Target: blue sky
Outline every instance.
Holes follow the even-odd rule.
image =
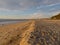
[[[60,0],[0,0],[0,19],[22,19],[35,18],[43,18],[50,17],[56,14],[60,13]]]

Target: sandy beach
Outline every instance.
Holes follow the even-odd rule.
[[[31,20],[29,21],[28,21],[21,23],[9,24],[0,26],[0,45],[60,45],[59,41],[60,43],[60,20],[56,20],[58,21],[54,20],[50,21],[52,20]]]

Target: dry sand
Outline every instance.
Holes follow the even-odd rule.
[[[21,23],[12,24],[4,25],[0,26],[0,45],[60,45],[60,21],[58,20],[33,20],[29,21]]]

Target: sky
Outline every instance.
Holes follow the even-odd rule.
[[[59,13],[60,13],[60,0],[0,0],[0,19],[25,19],[38,18],[48,18]]]

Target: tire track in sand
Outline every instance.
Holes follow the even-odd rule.
[[[23,37],[20,43],[20,45],[28,45],[28,43],[27,42],[30,36],[30,33],[34,31],[35,27],[35,21],[33,21],[29,27],[27,31],[25,31],[22,35]]]

